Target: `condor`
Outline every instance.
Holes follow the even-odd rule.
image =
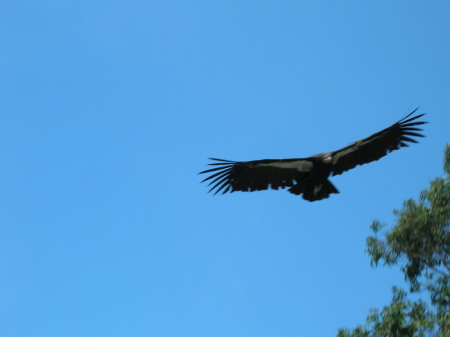
[[[413,137],[425,137],[418,132],[423,130],[416,127],[427,122],[417,120],[425,114],[411,116],[417,111],[417,107],[414,111],[396,123],[383,130],[336,151],[322,153],[306,158],[284,159],[267,159],[241,162],[210,158],[214,163],[208,164],[216,167],[200,172],[200,174],[212,173],[201,182],[210,181],[208,185],[213,185],[209,191],[226,193],[235,191],[250,192],[271,189],[287,188],[290,193],[297,195],[302,195],[304,199],[311,202],[328,198],[331,193],[340,193],[328,179],[329,175],[339,175],[357,166],[375,161],[395,150],[409,146],[407,142],[418,143]]]

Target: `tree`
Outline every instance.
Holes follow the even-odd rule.
[[[371,263],[376,266],[382,263],[386,265],[400,265],[402,271],[410,286],[409,293],[416,293],[422,291],[430,297],[428,302],[408,300],[408,292],[394,287],[392,302],[381,310],[372,309],[364,324],[352,330],[340,329],[337,337],[420,337],[424,336],[443,337],[450,337],[450,145],[447,145],[444,152],[444,177],[434,179],[430,184],[429,189],[422,191],[418,201],[410,199],[404,202],[403,208],[399,211],[394,211],[397,217],[396,224],[389,230],[385,230],[386,225],[374,220],[371,226],[373,233],[367,240],[367,250],[371,258]]]

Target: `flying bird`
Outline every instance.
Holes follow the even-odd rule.
[[[211,174],[201,182],[209,181],[210,191],[226,193],[235,191],[250,192],[270,189],[288,188],[289,192],[295,195],[302,195],[304,199],[311,202],[328,198],[330,194],[340,193],[328,179],[329,176],[339,175],[357,166],[369,163],[378,160],[393,151],[417,142],[413,137],[424,137],[417,126],[428,122],[417,120],[426,114],[411,116],[419,109],[417,108],[396,123],[383,130],[336,151],[320,153],[306,158],[284,159],[267,159],[242,162],[211,158],[215,163],[210,163],[213,167],[198,174]]]

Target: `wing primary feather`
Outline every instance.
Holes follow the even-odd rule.
[[[226,185],[228,184],[228,177],[224,177],[224,178],[217,182],[210,190],[210,192],[216,189],[219,185],[223,184]],[[215,196],[221,189],[222,188],[218,189],[217,189],[214,194]],[[222,186],[223,189],[223,185]]]
[[[406,116],[402,118],[399,122],[401,122],[408,118],[410,116],[414,114],[419,108],[418,106],[416,109],[415,109],[410,113]],[[419,116],[421,116],[425,115],[423,114],[421,115]]]
[[[230,173],[227,172],[218,172],[221,174],[217,174],[213,176],[203,179],[202,182],[203,183],[211,179],[213,180],[208,183],[208,186],[212,184],[218,180],[218,179],[222,179],[222,177],[224,177]],[[214,178],[216,179],[212,179]]]
[[[226,160],[222,159],[214,158],[208,158],[211,160],[226,162],[231,163],[237,163],[234,161]]]
[[[404,127],[409,127],[419,125],[427,124],[429,122],[416,122],[414,123],[410,123],[402,125],[402,129]],[[422,130],[421,128],[420,130]]]
[[[423,135],[418,133],[412,132],[403,132],[403,135],[406,135],[418,137],[426,137]]]
[[[229,190],[230,192],[231,186],[232,185],[228,185],[227,188],[221,193],[223,194],[227,193]]]
[[[208,186],[215,183],[217,181],[225,177],[228,178],[229,174],[229,172],[226,172],[222,173],[222,174],[215,177],[215,179],[208,183]]]
[[[208,165],[214,166],[218,166],[218,165],[226,167],[227,166],[231,166],[235,164],[236,163],[231,164],[223,163],[209,163]]]
[[[222,189],[226,187],[230,187],[229,181],[225,181],[222,183],[223,184],[219,186],[214,194],[215,195],[219,193]],[[221,192],[223,193],[222,194],[226,193],[226,190],[225,190]]]
[[[424,130],[420,128],[408,127],[403,127],[402,130],[407,131],[412,131],[410,132],[417,131],[422,131]]]
[[[415,112],[410,113],[408,116],[407,116],[401,120],[401,122],[405,122],[414,120],[424,116],[425,114],[425,113],[414,116],[410,118],[409,117]]]
[[[228,166],[224,166],[216,168],[209,169],[201,172],[198,174],[202,174],[216,171],[220,170],[229,169],[234,165],[230,165]]]
[[[406,141],[414,143],[418,143],[416,140],[408,137],[402,136],[401,140],[404,141]]]

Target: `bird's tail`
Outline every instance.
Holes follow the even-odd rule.
[[[315,181],[311,179],[304,179],[293,186],[287,190],[291,193],[298,195],[303,194],[303,198],[311,202],[328,198],[330,194],[334,193],[335,194],[339,193],[335,186],[327,179],[319,181]]]

